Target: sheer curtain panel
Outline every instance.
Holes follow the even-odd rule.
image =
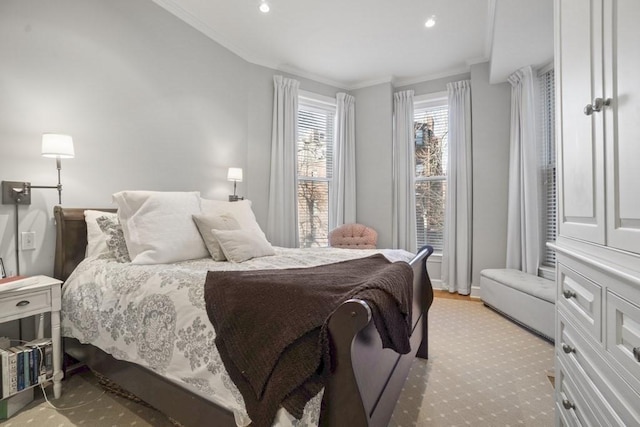
[[[472,213],[472,168],[471,145],[471,94],[470,81],[466,80],[447,84],[449,111],[449,151],[447,172],[448,192],[446,199],[444,237],[442,267],[442,281],[451,293],[457,292],[466,295],[470,294],[471,288]]]
[[[288,247],[295,247],[299,246],[297,212],[297,175],[296,158],[298,95],[299,82],[282,76],[274,76],[273,122],[272,127],[271,158],[267,228],[267,234],[271,243],[277,246]]]
[[[392,239],[394,247],[407,250],[413,253],[417,251],[415,188],[414,127],[414,90],[394,93],[393,159],[393,176]]]
[[[355,157],[355,98],[345,93],[337,93],[334,153],[333,178],[333,187],[330,193],[331,199],[329,205],[329,230],[341,225],[356,222],[356,188]]]
[[[535,131],[536,127],[536,119],[534,79],[532,68],[528,66],[520,69],[511,75],[508,80],[512,87],[511,92],[511,116],[509,181],[506,267],[520,270],[537,276],[540,259],[540,233],[539,200],[538,159],[539,149]]]

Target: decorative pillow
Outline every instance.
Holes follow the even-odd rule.
[[[118,214],[94,210],[85,210],[84,213],[87,231],[87,244],[85,257],[101,255],[100,254],[109,252],[106,242],[105,235],[101,229],[97,222],[97,218],[104,216],[115,219],[117,219],[117,215]]]
[[[117,216],[107,214],[95,219],[105,239],[105,245],[117,261],[123,263],[130,262],[130,257],[127,248],[122,228]]]
[[[226,214],[222,215],[198,214],[200,215],[193,215],[193,218],[198,228],[208,250],[215,261],[224,261],[226,258],[217,240],[212,233],[212,229],[221,230],[235,230],[240,229],[239,223],[231,216]]]
[[[168,263],[208,257],[208,251],[191,216],[200,213],[200,198],[198,192],[123,191],[112,195],[118,206],[118,215],[123,231],[129,253],[133,264],[149,264]]]
[[[232,202],[215,200],[201,199],[202,213],[209,215],[228,215],[233,217],[240,224],[240,229],[252,231],[266,239],[266,237],[256,220],[255,216],[251,208],[251,200],[241,200],[236,202]]]
[[[239,263],[254,258],[272,255],[275,255],[275,251],[269,242],[262,236],[256,234],[255,232],[247,230],[218,230],[212,229],[212,233],[218,241],[227,259],[232,262]]]

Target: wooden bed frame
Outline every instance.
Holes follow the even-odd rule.
[[[433,300],[433,292],[426,268],[426,262],[433,249],[427,246],[421,249],[410,263],[414,272],[413,331],[410,342],[412,350],[409,354],[401,355],[389,349],[382,349],[381,340],[371,318],[371,310],[363,300],[350,300],[342,304],[329,319],[328,329],[331,335],[335,357],[335,369],[326,386],[323,399],[320,425],[357,427],[374,426],[387,426],[414,357],[427,358],[427,312]],[[236,425],[232,412],[210,401],[147,369],[129,362],[118,360],[94,346],[83,344],[73,338],[64,338],[64,349],[67,354],[80,361],[185,426],[215,425],[232,427]],[[63,281],[67,279],[75,267],[83,260],[87,243],[84,208],[63,208],[57,205],[53,210],[56,223],[56,244],[54,276]],[[95,209],[114,213],[115,209]]]

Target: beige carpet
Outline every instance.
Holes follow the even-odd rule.
[[[553,389],[545,374],[553,368],[553,345],[506,320],[480,303],[437,298],[429,314],[430,334],[430,361],[415,360],[390,424],[395,427],[420,426],[552,426],[554,422]],[[10,419],[0,423],[4,427],[43,426],[61,427],[76,426],[171,426],[167,418],[154,410],[109,393],[104,393],[90,372],[73,375],[63,383],[63,397],[54,404],[72,409],[63,412],[49,408],[39,392],[35,401]]]
[[[428,361],[418,360],[414,362],[394,413],[390,425],[395,426],[554,426],[553,388],[546,374],[554,368],[553,345],[500,316],[480,303],[437,298],[429,314],[429,336],[430,348]]]

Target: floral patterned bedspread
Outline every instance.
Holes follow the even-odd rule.
[[[162,265],[137,265],[118,262],[108,254],[87,258],[76,268],[63,287],[61,327],[63,336],[77,338],[80,342],[91,344],[119,359],[142,365],[199,394],[212,401],[233,411],[238,427],[250,424],[241,395],[226,372],[214,343],[215,331],[207,316],[204,301],[204,286],[207,270],[247,270],[309,267],[382,253],[391,261],[409,261],[414,255],[403,250],[357,250],[330,248],[296,249],[276,248],[276,255],[254,259],[242,263],[216,262],[209,258]],[[279,426],[307,426],[318,425],[321,393],[307,404],[303,419],[297,420],[283,409],[279,411],[275,424]]]

